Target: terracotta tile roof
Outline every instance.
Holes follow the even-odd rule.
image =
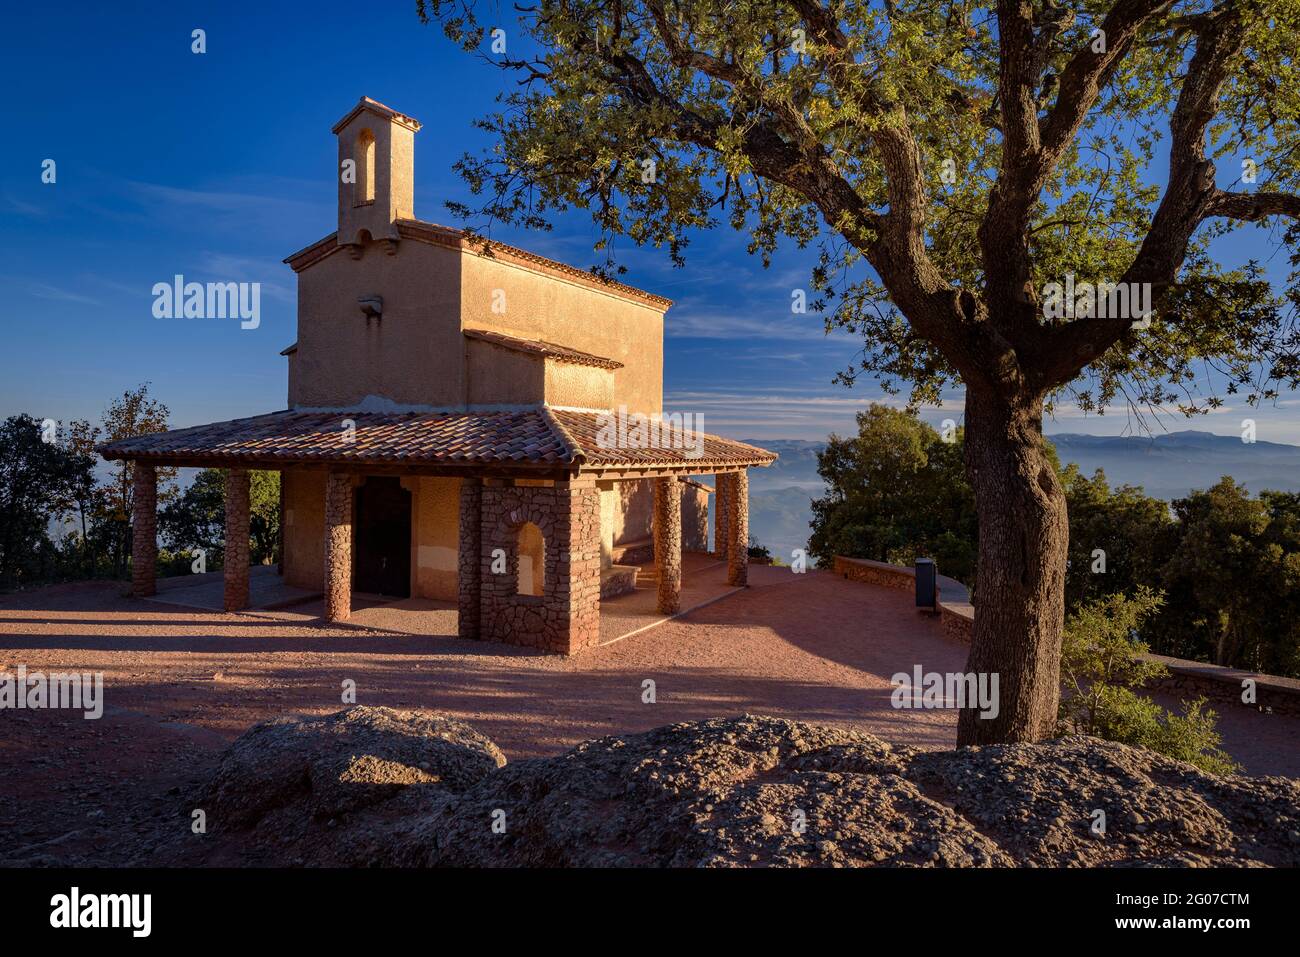
[[[621,437],[601,413],[536,407],[524,409],[423,413],[326,412],[285,411],[126,439],[99,447],[104,458],[207,466],[307,464],[350,466],[423,466],[543,469],[568,472],[671,467],[705,474],[715,469],[769,465],[778,458],[774,453],[720,437],[665,427],[649,434],[650,442],[639,442],[633,428]],[[347,420],[355,422],[355,432],[349,442]]]
[[[607,468],[650,466],[662,464],[765,466],[777,460],[776,454],[754,446],[701,432],[689,432],[667,420],[661,421],[656,429],[652,421],[647,421],[644,441],[637,434],[639,424],[630,417],[625,428],[620,430],[616,421],[611,423],[611,416],[593,412],[557,409],[550,412],[584,454],[589,466]],[[708,473],[708,467],[698,470]]]
[[[395,121],[418,133],[422,125],[415,119],[397,111],[367,96],[362,96],[356,106],[333,126],[332,133],[337,134],[346,126],[357,113],[366,110]]]
[[[178,459],[241,461],[398,464],[407,461],[477,464],[527,463],[545,465],[568,465],[575,460],[576,450],[567,446],[543,416],[534,410],[473,413],[385,413],[285,411],[126,439],[100,447],[105,458]],[[349,442],[345,425],[350,420],[355,423],[355,436]]]
[[[484,341],[512,350],[541,356],[569,363],[613,370],[625,366],[621,362],[541,340],[522,339],[483,329],[464,329],[463,333],[466,337]]]

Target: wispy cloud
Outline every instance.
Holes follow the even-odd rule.
[[[665,397],[665,406],[669,411],[694,413],[703,417],[704,431],[757,438],[799,438],[820,441],[832,432],[843,434],[856,431],[856,414],[872,402],[902,409],[907,403],[900,397],[861,392],[811,393],[799,389],[764,386],[751,391],[741,390],[718,391],[690,390],[671,391]],[[937,426],[944,418],[961,422],[964,396],[950,400],[946,397],[943,407],[923,407],[920,411],[921,417]]]
[[[29,294],[37,298],[54,301],[67,302],[89,305],[101,305],[100,301],[96,299],[81,293],[43,283],[28,283]]]
[[[755,339],[795,340],[805,343],[827,340],[843,343],[853,341],[855,337],[838,328],[827,334],[821,317],[808,314],[773,315],[770,305],[762,312],[739,305],[735,312],[699,311],[688,309],[670,311],[666,317],[665,334],[670,338],[706,338],[744,342]]]
[[[50,211],[45,207],[19,199],[6,192],[3,196],[5,206],[15,212],[25,216],[39,218],[45,217]]]
[[[291,304],[296,303],[296,292],[289,284],[275,275],[286,268],[279,262],[274,263],[258,258],[240,256],[218,252],[206,252],[201,256],[202,268],[216,281],[259,282],[264,294],[275,300]]]

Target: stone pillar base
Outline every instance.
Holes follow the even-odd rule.
[[[234,611],[248,607],[249,601],[249,574],[250,552],[249,525],[250,499],[250,479],[248,471],[243,469],[229,469],[225,478],[224,607],[226,611]]]
[[[458,548],[458,634],[461,638],[475,640],[481,637],[480,619],[482,598],[480,561],[482,549],[482,511],[483,489],[482,480],[466,478],[461,482]]]
[[[350,617],[351,607],[353,488],[349,474],[331,473],[326,478],[325,511],[325,616],[327,621],[345,621]]]
[[[657,610],[662,614],[675,614],[680,611],[682,570],[681,565],[681,502],[680,485],[675,477],[656,478],[654,488],[654,512],[653,525],[655,560],[658,572],[657,595]]]
[[[133,468],[132,545],[132,581],[131,594],[135,597],[145,597],[156,594],[157,535],[156,524],[157,473],[154,466],[135,462]]]
[[[727,488],[726,501],[728,514],[726,522],[728,541],[727,557],[728,565],[728,585],[743,586],[747,584],[748,557],[748,479],[747,470],[725,475]]]

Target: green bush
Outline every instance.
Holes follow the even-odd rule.
[[[1143,658],[1149,648],[1136,638],[1138,625],[1163,605],[1163,595],[1140,586],[1131,597],[1116,593],[1083,605],[1066,621],[1061,663],[1062,690],[1057,729],[1062,734],[1081,733],[1153,750],[1219,775],[1236,772],[1237,766],[1220,747],[1216,713],[1205,708],[1205,698],[1184,702],[1182,715],[1167,710],[1135,690],[1168,673],[1162,664]]]

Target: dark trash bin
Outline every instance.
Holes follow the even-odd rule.
[[[916,607],[925,609],[934,610],[937,606],[937,570],[934,560],[929,558],[918,558],[915,562],[915,585]]]

